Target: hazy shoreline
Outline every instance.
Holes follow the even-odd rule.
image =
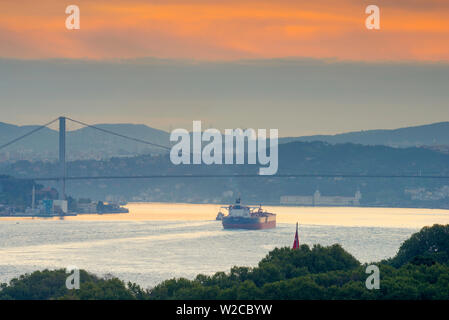
[[[309,225],[369,227],[416,228],[436,224],[449,224],[449,210],[441,209],[406,208],[384,208],[362,207],[306,207],[284,206],[265,206],[264,208],[271,212],[276,213],[278,223],[297,224]],[[214,220],[221,207],[226,205],[218,204],[165,203],[159,202],[146,203],[142,202],[134,202],[125,206],[130,212],[122,215],[118,213],[110,214],[87,214],[62,217],[66,221],[192,221],[210,221]],[[44,218],[38,217],[2,217],[0,221],[43,220],[60,220],[60,217],[52,217]]]

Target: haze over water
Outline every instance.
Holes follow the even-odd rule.
[[[449,210],[437,209],[395,208],[338,207],[314,207],[268,206],[263,208],[277,214],[277,223],[303,224],[349,226],[389,227],[408,228],[419,228],[437,223],[442,224],[449,224]],[[125,206],[130,210],[130,214],[90,215],[86,214],[63,218],[70,221],[201,221],[214,220],[219,210],[227,212],[220,207],[227,205],[203,204],[168,203],[132,203]],[[1,220],[17,220],[17,218],[4,218]],[[32,218],[19,218],[27,221]]]
[[[173,277],[183,277],[192,278],[199,273],[210,274],[220,271],[228,271],[233,266],[254,266],[274,247],[292,246],[296,222],[300,222],[300,243],[329,245],[337,242],[362,262],[372,262],[393,256],[403,241],[422,227],[436,223],[449,224],[449,210],[387,208],[265,207],[270,211],[276,213],[278,225],[276,229],[255,231],[239,230],[223,230],[220,221],[214,221],[221,205],[196,204],[138,203],[128,205],[130,214],[96,215],[81,215],[64,219],[0,218],[0,281],[6,281],[23,273],[46,268],[62,268],[74,265],[99,275],[111,274],[127,281],[133,281],[147,287]]]

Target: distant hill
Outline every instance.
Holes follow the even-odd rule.
[[[281,195],[313,195],[317,189],[325,196],[353,196],[358,189],[362,193],[361,206],[419,207],[449,208],[449,179],[401,178],[352,178],[328,177],[274,178],[270,176],[255,178],[232,178],[237,174],[254,174],[258,172],[259,165],[173,165],[167,155],[159,156],[144,156],[116,158],[100,161],[90,160],[68,162],[68,175],[73,176],[109,176],[168,175],[204,175],[209,174],[230,175],[226,178],[195,179],[185,178],[130,180],[67,181],[68,193],[73,196],[101,200],[115,199],[120,200],[213,203],[228,203],[234,201],[234,197],[240,193],[246,204],[279,204]],[[449,155],[423,148],[393,148],[385,146],[365,146],[358,144],[338,144],[334,145],[323,142],[295,142],[279,145],[279,174],[347,174],[370,175],[438,175],[449,176]],[[0,174],[6,174],[16,177],[25,177],[54,176],[58,169],[57,163],[19,161],[15,163],[0,165]],[[46,186],[58,187],[50,183]]]
[[[89,158],[88,153],[93,154],[97,152],[102,159],[114,156],[124,156],[144,154],[163,153],[167,152],[163,149],[124,139],[120,137],[110,135],[91,128],[86,127],[75,131],[69,132],[67,136],[67,143],[69,151],[84,154],[83,158]],[[143,125],[129,124],[100,124],[94,126],[120,134],[139,139],[160,145],[169,146],[169,133]]]
[[[55,131],[48,128],[43,128],[43,129],[10,146],[9,146],[4,149],[0,150],[0,162],[11,160],[21,160],[25,159],[30,160],[43,160],[56,159],[58,150],[58,135]],[[33,130],[39,126],[17,126],[0,122],[0,146]]]
[[[333,144],[344,143],[351,143],[367,145],[384,145],[394,147],[429,146],[434,146],[449,145],[449,122],[442,122],[432,124],[388,130],[372,130],[352,132],[333,135],[319,135],[296,137],[281,138],[279,142],[284,143],[295,141],[309,142],[314,141],[321,141]]]
[[[293,142],[308,142],[319,141],[331,144],[340,144],[349,143],[365,145],[381,145],[393,147],[418,147],[422,146],[447,153],[449,152],[449,122],[441,122],[432,124],[388,130],[373,130],[353,132],[331,135],[320,135],[280,138],[279,143],[283,144]],[[69,160],[98,159],[107,159],[113,157],[131,156],[147,154],[162,154],[167,152],[163,149],[127,140],[122,138],[103,133],[91,128],[82,128],[67,133],[67,155]],[[30,160],[56,160],[58,156],[58,131],[46,128],[5,149],[0,151],[0,161],[21,159]],[[169,133],[143,125],[129,124],[99,124],[95,126],[101,128],[161,145],[169,145]],[[38,126],[17,126],[0,122],[0,145],[7,142],[32,130]]]
[[[91,128],[82,128],[77,130],[67,132],[67,153],[68,159],[74,160],[81,159],[102,159],[120,156],[130,156],[142,154],[165,153],[164,149],[154,147],[107,134]],[[58,156],[58,131],[47,128],[44,128],[38,132],[0,151],[1,155],[0,160],[16,160],[20,159],[35,160],[55,160]],[[169,145],[169,133],[149,127],[145,125],[127,124],[98,124],[97,127],[139,139],[162,145]],[[36,126],[17,126],[0,122],[0,145],[8,142],[38,127]]]

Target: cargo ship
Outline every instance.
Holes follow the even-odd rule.
[[[263,210],[261,206],[257,207],[245,206],[240,203],[240,198],[238,198],[235,204],[227,206],[222,208],[228,210],[228,215],[224,215],[223,213],[219,212],[217,216],[217,220],[222,220],[222,224],[224,229],[248,229],[255,230],[275,228],[276,226],[276,214],[270,213]]]

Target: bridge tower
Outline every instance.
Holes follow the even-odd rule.
[[[60,117],[59,120],[59,154],[60,176],[60,183],[59,200],[66,200],[66,178],[67,174],[66,165],[66,117]]]

